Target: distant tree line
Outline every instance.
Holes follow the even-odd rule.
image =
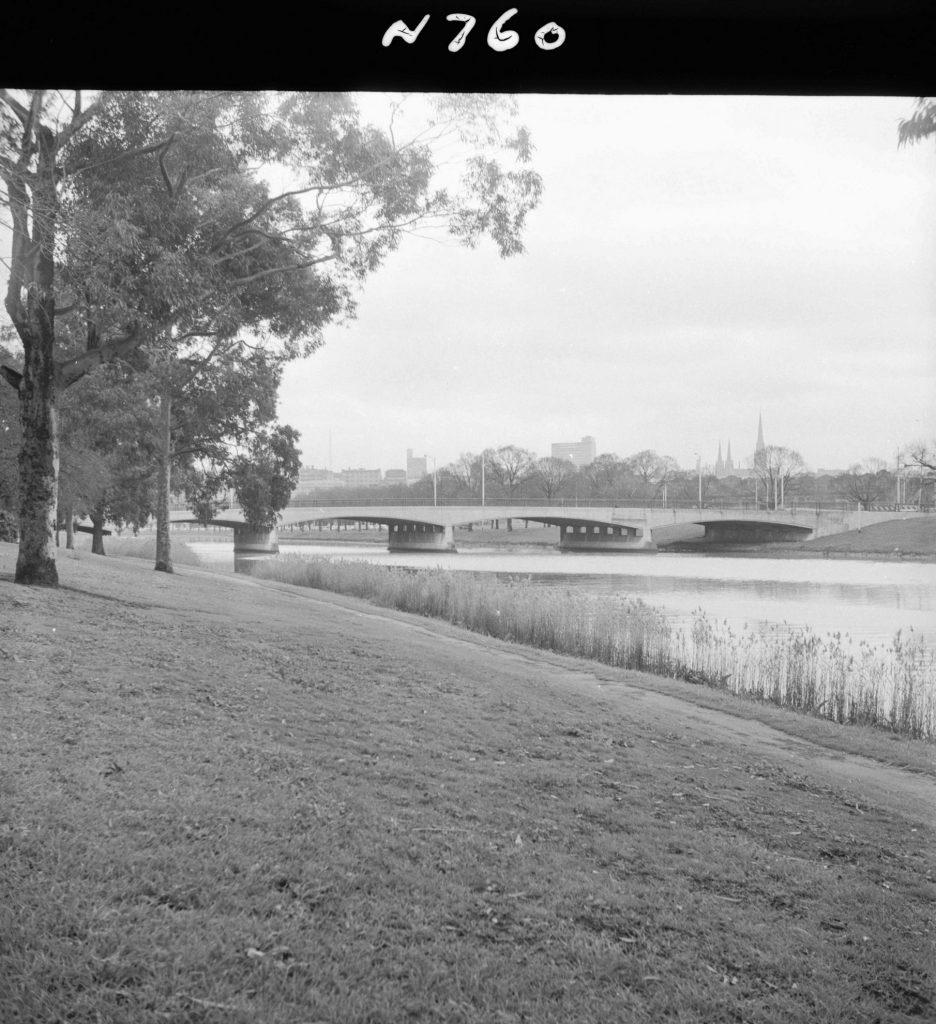
[[[462,454],[457,460],[411,484],[380,485],[381,500],[479,503],[483,489],[486,500],[534,503],[539,500],[598,500],[643,501],[657,505],[695,505],[700,501],[707,506],[748,504],[770,509],[795,505],[846,503],[866,507],[902,504],[909,507],[928,507],[932,502],[936,445],[911,444],[899,455],[900,470],[878,458],[868,458],[835,475],[809,473],[800,454],[788,447],[769,445],[755,456],[749,474],[720,477],[704,470],[682,469],[674,458],[645,449],[624,458],[614,453],[600,453],[590,465],[577,467],[568,459],[541,457],[522,447],[510,445]],[[297,497],[373,500],[375,487],[343,488],[339,491],[312,486]]]

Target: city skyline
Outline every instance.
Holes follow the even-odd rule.
[[[768,445],[764,438],[763,417],[759,414],[756,439],[749,454],[738,457],[732,453],[731,440],[727,439],[727,451],[723,453],[721,438],[717,443],[717,453],[711,460],[701,459],[701,468],[707,473],[721,477],[732,475],[731,469],[736,471],[734,475],[744,476],[750,475],[753,459],[760,447]],[[422,465],[422,476],[429,475],[434,471],[429,466],[433,457],[425,455],[414,455],[415,448],[406,448],[405,457],[399,465],[377,466],[362,463],[356,466],[329,467],[304,464],[303,469],[329,472],[336,477],[351,473],[379,471],[386,474],[402,473],[405,483],[420,478],[408,471],[416,462]],[[596,440],[592,435],[583,435],[579,442],[552,442],[549,447],[551,452],[529,449],[536,458],[564,457],[556,454],[557,449],[591,449],[595,455],[614,454],[625,460],[637,454],[633,451],[606,452],[595,444]],[[848,471],[849,467],[866,460],[855,459],[846,465],[830,467],[812,465],[806,460],[805,472],[829,474]],[[697,459],[690,465],[679,465],[679,469],[694,472],[700,467]],[[578,467],[588,465],[590,461],[578,460],[570,456],[570,460]],[[467,447],[463,451],[480,457],[482,450]],[[456,460],[451,460],[447,463],[436,463],[434,469],[441,470]],[[668,453],[651,448],[659,457],[666,457]],[[494,451],[502,445],[493,445]]]
[[[893,463],[898,448],[936,433],[936,252],[932,229],[936,214],[936,152],[931,144],[897,149],[897,122],[912,112],[913,98],[520,95],[520,119],[529,126],[545,188],[542,204],[528,219],[524,255],[502,262],[490,246],[468,251],[441,237],[408,237],[364,286],[356,321],[326,329],[323,349],[286,370],[279,416],[300,430],[304,464],[341,465],[396,466],[408,446],[444,466],[465,452],[512,443],[545,455],[554,441],[594,435],[600,451],[624,456],[649,447],[687,466],[715,460],[718,442],[730,438],[736,463],[753,453],[752,426],[763,408],[770,442],[798,450],[811,467],[844,467],[873,456]],[[361,105],[377,124],[382,97],[368,93]]]

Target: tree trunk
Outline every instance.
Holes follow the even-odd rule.
[[[103,507],[99,506],[91,511],[92,529],[92,554],[105,555],[104,544],[104,528],[105,516]]]
[[[18,389],[23,436],[19,459],[20,481],[20,542],[14,580],[18,583],[48,586],[58,586],[54,539],[57,516],[58,453],[57,386],[54,357],[55,329],[54,262],[57,204],[55,154],[55,134],[43,125],[36,130],[37,163],[32,185],[32,231],[29,224],[30,196],[23,179],[4,175],[8,204],[13,222],[13,250],[5,306],[23,344],[24,366]]]
[[[52,338],[38,337],[28,345],[24,343],[25,361],[23,377],[19,385],[20,407],[23,440],[19,458],[20,486],[20,541],[15,577],[17,583],[51,586],[58,586],[54,538],[57,516],[58,442],[57,405]]]
[[[66,509],[65,530],[66,528],[66,550],[74,550],[74,513],[73,508],[69,505]]]
[[[161,442],[157,473],[158,477],[158,488],[156,514],[157,533],[156,538],[156,555],[155,570],[170,573],[174,572],[171,556],[171,550],[169,505],[171,489],[171,400],[169,387],[167,384],[161,398],[160,421]]]

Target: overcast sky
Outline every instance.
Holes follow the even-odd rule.
[[[408,447],[444,466],[463,452],[514,443],[546,456],[552,443],[594,435],[599,451],[627,455],[648,447],[694,467],[696,451],[713,464],[720,440],[738,461],[752,455],[761,412],[766,442],[796,448],[811,468],[838,468],[873,455],[893,461],[898,446],[936,433],[936,144],[897,149],[897,121],[913,112],[911,98],[830,98],[520,95],[520,116],[531,130],[545,190],[541,206],[529,217],[524,256],[502,261],[491,243],[469,251],[450,241],[410,237],[364,288],[355,322],[327,329],[324,349],[286,371],[279,417],[300,430],[304,464],[333,468],[403,468]]]

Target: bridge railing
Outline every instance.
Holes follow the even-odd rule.
[[[469,507],[490,508],[493,512],[500,508],[528,507],[565,509],[580,507],[646,510],[690,510],[694,509],[736,511],[773,511],[790,513],[820,511],[858,512],[859,504],[852,502],[814,502],[790,503],[775,509],[765,502],[745,501],[728,504],[705,502],[700,506],[698,502],[690,501],[637,498],[539,498],[519,496],[512,498],[488,498],[483,502],[478,498],[439,498],[434,501],[425,499],[388,497],[368,499],[326,498],[319,499],[304,497],[289,501],[289,508],[300,508],[435,507]]]

